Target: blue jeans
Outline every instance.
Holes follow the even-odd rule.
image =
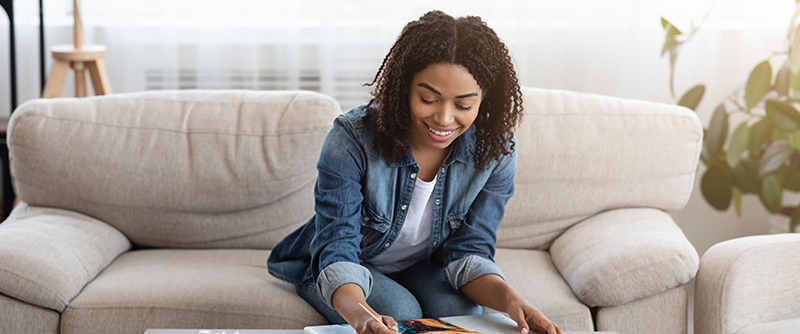
[[[397,320],[403,320],[425,318],[437,318],[449,316],[469,315],[482,314],[482,307],[451,286],[447,281],[444,267],[421,260],[404,271],[387,276],[368,264],[364,264],[373,276],[373,285],[371,294],[366,299],[367,303],[381,315],[388,315]],[[336,310],[327,305],[317,293],[314,281],[296,285],[297,294],[309,303],[332,324],[343,324],[347,322]]]

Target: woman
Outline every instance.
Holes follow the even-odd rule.
[[[326,137],[317,166],[318,178],[315,190],[315,215],[308,223],[285,238],[273,250],[268,262],[269,270],[276,277],[294,283],[298,293],[332,323],[349,323],[359,333],[395,333],[397,319],[413,319],[482,313],[482,305],[505,312],[518,324],[521,333],[561,333],[561,329],[539,312],[505,281],[502,271],[493,262],[497,227],[503,217],[505,204],[512,195],[516,161],[513,131],[522,114],[522,97],[508,51],[496,34],[479,17],[454,18],[435,10],[406,25],[370,85],[375,85],[372,101],[339,116]],[[381,319],[376,321],[361,305]]]

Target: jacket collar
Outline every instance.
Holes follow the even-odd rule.
[[[448,166],[457,161],[465,163],[469,163],[473,162],[473,158],[472,153],[476,144],[476,132],[474,124],[473,124],[460,136],[452,143],[452,148],[448,156],[445,160],[444,165]],[[407,154],[398,161],[390,164],[391,167],[399,167],[412,165],[416,163],[409,147]]]

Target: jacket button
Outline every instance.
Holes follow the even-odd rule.
[[[438,243],[437,242],[433,242],[433,246],[437,246]]]
[[[410,173],[410,178],[413,179],[417,178],[416,177],[416,173],[412,173],[411,175]]]
[[[442,168],[441,171],[443,174],[445,172],[445,168]]]
[[[401,208],[401,210],[406,210],[407,209],[407,205],[402,205]]]
[[[384,247],[385,246],[387,249],[390,245],[390,243],[385,243]]]
[[[435,202],[436,205],[439,205],[440,204],[440,200],[438,199],[436,199]]]
[[[365,216],[364,221],[368,222],[370,219],[369,217],[366,217]]]

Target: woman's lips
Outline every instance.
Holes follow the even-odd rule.
[[[448,141],[458,128],[448,128],[436,127],[425,124],[428,130],[429,135],[434,141],[441,142]]]

